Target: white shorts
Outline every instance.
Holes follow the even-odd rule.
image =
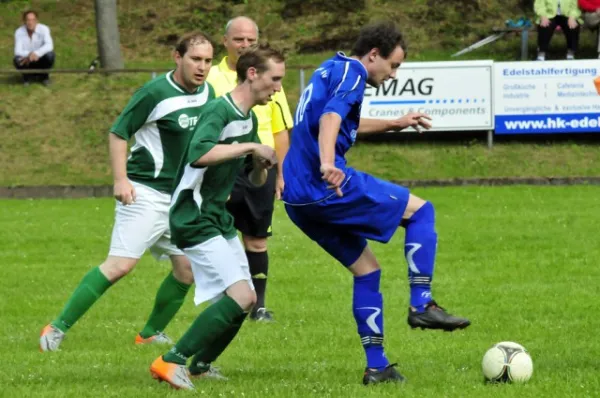
[[[246,280],[252,289],[254,289],[252,282],[247,259],[242,244],[237,236],[228,240],[222,236],[218,236],[192,247],[184,249],[185,254],[191,262],[195,285],[195,292],[194,301],[197,306],[206,301],[216,299],[225,292],[230,286],[239,281]]]
[[[157,260],[172,255],[183,255],[183,252],[170,242],[169,215],[171,196],[141,184],[132,182],[136,192],[136,202],[126,206],[117,201],[115,212],[115,219],[110,246],[109,255],[123,257],[140,259],[148,248]]]

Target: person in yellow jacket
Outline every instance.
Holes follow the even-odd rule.
[[[537,60],[544,61],[547,53],[552,36],[557,26],[560,26],[565,35],[567,43],[567,52],[566,59],[573,60],[578,47],[580,27],[582,22],[581,13],[576,0],[535,0],[534,5],[534,11],[537,17],[536,23],[538,24],[538,51]]]
[[[255,106],[253,110],[258,120],[258,133],[261,143],[274,148],[278,159],[277,167],[269,170],[267,182],[261,187],[256,187],[248,181],[247,175],[243,170],[238,176],[227,207],[228,211],[233,215],[236,227],[242,234],[242,239],[249,264],[250,271],[257,296],[257,302],[249,318],[259,321],[273,321],[272,313],[266,309],[265,296],[269,263],[267,248],[267,239],[272,233],[271,223],[274,207],[274,198],[280,199],[284,186],[282,170],[283,159],[289,148],[289,131],[292,127],[293,121],[283,87],[282,90],[274,94],[268,104]],[[231,91],[237,84],[236,64],[239,57],[244,50],[258,41],[259,31],[255,22],[249,18],[241,16],[232,19],[226,24],[223,43],[228,53],[217,66],[212,68],[207,79],[214,88],[217,98]]]

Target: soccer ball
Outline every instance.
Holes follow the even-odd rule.
[[[496,344],[487,351],[483,357],[482,366],[483,373],[486,380],[493,383],[504,382],[511,382],[522,383],[527,381],[531,378],[533,371],[533,362],[527,350],[521,345],[514,342],[501,342]]]

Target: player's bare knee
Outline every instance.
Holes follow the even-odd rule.
[[[258,253],[267,251],[267,238],[261,237],[256,237],[244,235],[242,237],[244,245],[246,251],[254,252]]]
[[[257,298],[254,290],[250,288],[249,282],[244,280],[236,282],[227,289],[226,294],[238,304],[243,310],[247,311],[251,309],[256,303]]]
[[[379,264],[375,256],[368,246],[366,246],[359,258],[348,268],[354,276],[360,276],[369,274],[376,271],[380,269]]]
[[[407,228],[411,225],[417,223],[421,225],[431,225],[435,227],[435,209],[432,203],[427,201],[408,217],[402,220],[401,225],[402,227]]]
[[[232,297],[236,302],[244,311],[248,311],[252,309],[255,305],[257,300],[256,294],[254,291],[250,290],[242,294],[238,294],[234,297]]]
[[[140,259],[113,256],[109,256],[104,263],[99,266],[100,270],[106,277],[110,282],[114,282],[128,274],[135,266]]]
[[[194,279],[190,261],[186,256],[182,255],[175,256],[171,256],[171,260],[173,269],[173,277],[180,282],[190,285],[194,283]]]
[[[427,201],[416,196],[410,193],[409,198],[403,217],[404,220],[410,219],[414,213],[415,213],[428,202]]]

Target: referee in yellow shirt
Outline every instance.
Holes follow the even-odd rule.
[[[289,131],[292,127],[292,117],[283,89],[275,94],[267,105],[257,106],[253,108],[259,122],[258,133],[261,143],[275,148],[278,160],[277,168],[270,169],[266,184],[261,187],[254,187],[248,180],[246,173],[242,172],[237,178],[236,183],[228,203],[228,209],[235,219],[235,226],[241,233],[257,298],[257,302],[250,316],[252,320],[272,322],[272,314],[266,310],[265,297],[268,269],[267,237],[271,236],[271,224],[274,207],[274,198],[280,199],[284,186],[281,166],[289,147]],[[255,22],[249,18],[241,16],[229,21],[226,26],[223,42],[228,54],[218,65],[211,68],[207,81],[213,86],[217,97],[231,91],[237,85],[236,63],[242,51],[258,41],[258,28]]]

